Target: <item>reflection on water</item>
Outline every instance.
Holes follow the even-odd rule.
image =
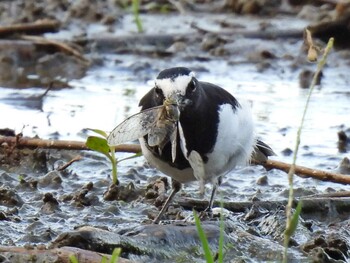
[[[71,89],[52,90],[41,100],[32,99],[42,94],[43,90],[34,88],[23,90],[0,89],[0,112],[5,113],[0,116],[1,126],[14,129],[19,132],[24,127],[24,134],[28,136],[38,135],[43,138],[49,138],[50,134],[58,133],[60,139],[84,139],[79,136],[82,129],[90,127],[109,131],[118,123],[131,114],[138,111],[138,100],[152,85],[152,79],[156,76],[156,72],[149,77],[150,81],[138,82],[138,77],[124,68],[106,64],[107,66],[90,70],[87,76],[80,80],[70,81]],[[309,90],[299,89],[296,74],[275,74],[275,70],[261,74],[255,71],[253,66],[245,65],[228,66],[225,62],[215,61],[205,63],[210,72],[198,72],[197,77],[201,80],[208,81],[220,85],[239,98],[251,101],[257,121],[257,134],[267,142],[279,153],[286,148],[293,149],[296,133]],[[337,151],[337,133],[342,125],[350,125],[350,109],[349,96],[346,96],[347,89],[345,76],[338,71],[327,68],[325,72],[326,76],[321,87],[315,89],[306,118],[302,136],[301,155],[307,155],[299,158],[299,162],[310,165],[310,161],[314,165],[326,162],[323,158],[334,156],[341,158]],[[337,78],[337,85],[333,84],[333,78]]]
[[[270,65],[263,67],[259,60],[253,63],[239,52],[245,48],[239,47],[235,56],[235,50],[231,50],[230,61],[216,57],[203,62],[182,55],[164,58],[130,55],[106,54],[102,66],[91,68],[83,79],[69,81],[70,88],[49,91],[47,95],[40,99],[44,90],[35,86],[28,89],[0,88],[0,128],[11,128],[19,132],[23,131],[24,136],[38,136],[45,139],[66,139],[83,141],[87,137],[85,128],[96,128],[101,130],[110,131],[125,118],[138,111],[138,100],[153,86],[153,80],[160,70],[170,67],[183,66],[195,69],[199,80],[211,82],[223,87],[240,99],[251,101],[257,123],[256,128],[257,136],[272,147],[278,156],[272,158],[290,163],[293,156],[281,153],[287,149],[294,150],[296,134],[309,90],[299,88],[298,76],[299,72],[292,64],[296,63],[301,68],[305,66],[297,61],[278,59],[270,61]],[[95,153],[85,152],[82,160],[70,166],[60,189],[55,189],[58,198],[75,191],[88,182],[94,182],[93,190],[88,196],[98,203],[89,207],[75,209],[71,203],[60,200],[60,210],[55,212],[59,216],[40,215],[41,225],[34,232],[40,237],[48,228],[58,233],[70,230],[79,225],[88,224],[119,229],[136,225],[147,217],[149,210],[154,208],[143,202],[103,202],[103,194],[111,182],[110,176],[111,168],[107,159]],[[298,164],[325,170],[334,170],[340,162],[349,153],[339,153],[337,147],[337,131],[350,128],[350,105],[348,68],[334,51],[329,58],[329,63],[323,73],[322,86],[316,88],[312,97],[302,134]],[[226,201],[269,200],[286,200],[288,196],[288,182],[286,173],[275,170],[266,171],[263,167],[256,166],[236,169],[225,177],[218,195]],[[34,192],[20,192],[25,204],[20,208],[19,215],[22,219],[21,223],[1,221],[2,236],[7,236],[0,244],[24,244],[26,240],[22,233],[32,234],[30,228],[33,220],[37,218],[42,203],[41,196],[37,197]],[[137,187],[144,187],[150,178],[161,173],[148,168],[142,157],[122,162],[118,167],[119,178],[122,183],[134,182]],[[347,188],[337,184],[295,177],[295,192],[298,196]],[[270,43],[266,47],[280,58],[289,53],[296,57],[301,43]],[[178,196],[198,197],[198,184],[195,182],[185,186]],[[68,152],[73,156],[63,157],[51,150],[49,162],[62,162],[71,160],[76,153]],[[19,177],[18,166],[7,172],[17,186]],[[243,46],[248,45],[246,52],[256,48],[256,43],[239,40],[236,44]],[[7,167],[0,167],[0,178],[9,183],[4,172]],[[266,184],[258,184],[257,179],[266,176]],[[38,188],[38,194],[53,190],[49,188]],[[122,158],[131,155],[118,152],[117,157]],[[210,192],[209,186],[206,190],[208,196]],[[31,174],[23,174],[30,179]]]

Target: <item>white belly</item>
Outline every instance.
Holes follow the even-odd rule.
[[[232,105],[225,104],[220,107],[219,114],[219,118],[220,122],[218,128],[218,132],[215,145],[212,152],[207,154],[208,162],[204,164],[204,177],[201,181],[206,183],[210,182],[215,183],[217,178],[229,172],[237,165],[246,164],[249,160],[254,147],[255,140],[254,137],[254,127],[249,104],[241,104],[241,108],[238,107],[234,113],[232,109]],[[141,149],[147,161],[153,166],[165,174],[182,183],[184,183],[197,180],[196,179],[193,174],[193,168],[188,168],[181,170],[177,169],[153,155],[146,146],[144,138],[140,138]],[[187,149],[183,149],[185,157],[187,153]]]
[[[234,113],[230,104],[225,104],[220,107],[219,114],[219,122],[217,138],[213,151],[207,155],[208,161],[205,165],[205,182],[211,181],[216,177],[223,175],[234,169],[236,165],[246,165],[250,158],[255,145],[254,126],[250,106],[247,104],[241,104],[241,108],[237,108]]]
[[[196,180],[193,174],[193,172],[192,168],[188,168],[181,170],[178,169],[169,165],[169,164],[154,156],[150,150],[149,150],[145,144],[145,139],[140,137],[139,141],[141,146],[142,152],[144,156],[151,166],[153,166],[166,175],[167,175],[181,183],[185,183],[189,182],[194,181]]]

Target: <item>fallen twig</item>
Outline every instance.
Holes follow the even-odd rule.
[[[81,160],[83,158],[79,155],[75,157],[65,164],[57,168],[57,171],[62,171],[64,170],[72,164],[77,161]]]
[[[29,138],[20,138],[12,137],[0,136],[0,146],[5,143],[12,145],[19,148],[23,147],[32,148],[62,149],[71,150],[90,150],[85,144],[85,142],[76,141],[54,140],[48,140]],[[314,169],[302,166],[295,166],[295,174],[304,177],[311,177],[315,179],[324,181],[328,181],[341,184],[350,184],[350,175],[347,175]],[[276,169],[288,172],[292,164],[270,159],[265,162],[260,162],[253,159],[252,163],[264,166],[268,170],[272,169]],[[141,152],[140,145],[136,144],[123,144],[115,147],[115,152],[122,152],[137,153]]]
[[[9,137],[0,137],[0,147],[4,143],[11,144],[9,145],[14,145],[19,148],[23,147],[30,148],[38,148],[55,149],[78,150],[90,150],[85,144],[85,142],[77,141],[55,140],[46,140],[33,138],[29,138],[21,137],[23,138]],[[141,151],[140,146],[136,144],[123,144],[115,147],[116,152],[124,152],[137,153]]]
[[[323,212],[326,214],[327,211],[332,212],[332,209],[334,209],[340,213],[344,211],[344,212],[348,212],[350,207],[350,197],[328,197],[308,196],[302,198],[294,199],[292,205],[295,208],[297,205],[298,201],[302,200],[303,203],[302,210],[303,213],[318,213]],[[283,207],[287,205],[288,199],[283,201],[256,201],[234,202],[223,202],[222,204],[224,208],[232,212],[240,213],[248,211],[254,206],[270,211],[278,209]],[[180,198],[177,202],[178,204],[186,209],[191,210],[194,208],[200,210],[204,210],[208,205],[208,201],[204,200],[195,199],[189,198]],[[217,201],[213,203],[215,207],[221,207],[221,201]],[[332,203],[332,208],[330,208],[330,203]]]
[[[55,40],[44,38],[46,37],[36,36],[22,36],[21,38],[25,40],[33,41],[35,44],[40,45],[53,46],[59,50],[60,51],[65,53],[69,55],[72,55],[87,64],[89,63],[89,60],[84,57],[83,54],[76,49],[63,42]]]
[[[60,22],[56,20],[52,20],[44,19],[45,20],[40,20],[33,23],[27,23],[15,24],[7,26],[0,26],[0,36],[2,37],[17,34],[41,34],[49,32],[57,32],[59,28],[60,24]]]
[[[343,184],[350,184],[350,175],[346,175],[315,169],[310,168],[302,166],[296,165],[295,168],[295,174],[300,176],[303,177],[311,177],[318,180],[327,181]],[[290,171],[291,164],[286,163],[274,160],[267,160],[266,163],[260,164],[262,165],[267,169],[276,169],[284,171],[288,173],[289,169]]]

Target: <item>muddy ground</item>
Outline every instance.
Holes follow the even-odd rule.
[[[345,4],[335,5],[333,1],[313,1],[316,6],[304,1],[143,1],[139,12],[144,33],[139,33],[128,1],[17,1],[0,2],[1,25],[25,24],[44,19],[57,20],[60,24],[39,37],[69,44],[71,48],[24,36],[33,35],[33,31],[25,33],[3,33],[0,43],[0,136],[14,136],[20,133],[24,136],[48,139],[84,141],[90,133],[86,128],[95,128],[108,131],[130,114],[137,112],[137,101],[151,87],[153,78],[164,68],[182,65],[195,70],[199,78],[221,85],[234,94],[252,101],[257,121],[257,134],[276,151],[276,160],[291,162],[296,134],[312,75],[316,65],[307,61],[302,29],[309,25],[315,37],[314,44],[322,48],[330,36],[335,36],[336,49],[332,51],[314,95],[304,130],[298,163],[313,168],[350,175],[348,158],[350,129],[349,76],[349,7]],[[118,166],[119,186],[112,185],[110,164],[104,156],[90,151],[16,148],[14,144],[2,143],[0,150],[0,262],[69,262],[68,256],[74,252],[81,262],[101,262],[101,253],[111,254],[115,247],[122,247],[122,258],[127,262],[204,262],[203,252],[193,220],[192,208],[200,212],[204,208],[211,188],[207,186],[205,199],[199,197],[197,183],[186,185],[178,195],[160,225],[152,225],[151,221],[158,212],[168,193],[171,181],[149,166],[142,157],[121,162]],[[240,167],[228,175],[218,193],[218,199],[224,201],[225,243],[225,262],[278,262],[282,260],[286,202],[288,195],[287,173],[276,169],[267,170],[261,166]],[[295,177],[295,201],[303,200],[303,207],[298,228],[290,243],[289,262],[347,262],[350,257],[349,209],[350,203],[348,186],[306,178]],[[219,217],[217,208],[213,217],[203,220],[202,224],[208,236],[213,253],[217,253],[219,234]],[[118,159],[128,157],[131,153],[117,153]],[[79,160],[64,168],[63,166],[78,156]]]

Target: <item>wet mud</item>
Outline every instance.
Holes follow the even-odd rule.
[[[128,1],[27,1],[17,0],[0,2],[1,20],[7,25],[31,23],[41,19],[51,19],[59,22],[58,30],[38,36],[69,45],[70,49],[63,45],[9,33],[0,41],[0,136],[15,136],[21,133],[25,136],[49,139],[85,140],[89,133],[86,127],[111,131],[116,124],[137,111],[138,101],[153,84],[152,80],[161,69],[174,66],[186,66],[195,71],[200,79],[218,84],[236,95],[252,102],[258,136],[270,145],[278,155],[275,159],[291,163],[295,137],[311,79],[317,66],[307,61],[302,29],[309,25],[316,45],[323,47],[329,36],[336,36],[336,48],[330,55],[314,93],[304,129],[298,163],[312,168],[349,174],[350,124],[348,27],[349,5],[325,1],[312,5],[307,1],[184,1],[176,5],[167,1],[142,1],[140,17],[144,32],[139,34]],[[201,213],[211,190],[207,185],[205,199],[199,195],[197,183],[187,185],[179,192],[160,225],[151,224],[169,193],[171,181],[147,164],[142,157],[118,163],[118,185],[112,184],[110,163],[104,156],[90,151],[42,149],[31,149],[3,143],[0,148],[0,262],[68,262],[71,252],[79,256],[80,262],[101,262],[102,254],[110,255],[116,247],[122,248],[121,262],[205,262],[202,248],[193,219],[193,209]],[[224,213],[224,262],[273,262],[282,260],[285,223],[285,208],[288,196],[288,180],[285,172],[254,165],[238,168],[227,175],[220,189],[213,213],[202,220],[213,254],[217,253],[220,231],[220,212]],[[291,240],[288,256],[290,262],[348,262],[350,257],[349,209],[350,197],[348,186],[295,176],[294,209],[298,201],[303,202],[299,225]],[[131,155],[127,153],[117,153],[118,160]],[[219,209],[222,200],[224,209]]]

